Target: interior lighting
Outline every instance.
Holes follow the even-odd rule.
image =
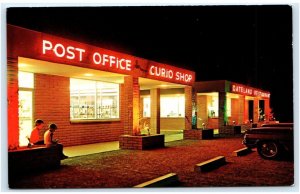
[[[85,73],[84,76],[88,77],[92,77],[94,74],[89,73]]]

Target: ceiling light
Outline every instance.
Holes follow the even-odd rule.
[[[20,67],[24,67],[29,66],[27,64],[23,63],[19,63],[18,65],[19,69]]]
[[[162,84],[161,83],[160,87],[168,87],[168,85]]]
[[[91,77],[95,74],[88,73],[85,73],[84,76]]]

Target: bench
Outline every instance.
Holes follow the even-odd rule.
[[[226,161],[224,156],[219,156],[214,158],[213,158],[209,160],[203,162],[195,165],[194,171],[199,172],[205,172],[210,171],[223,165],[226,164]]]
[[[8,166],[9,176],[11,177],[22,174],[32,172],[49,169],[53,168],[57,168],[60,166],[61,162],[60,155],[59,151],[56,146],[55,146],[48,148],[45,146],[34,146],[30,148],[25,147],[21,147],[16,150],[9,150],[8,153]]]
[[[170,173],[165,175],[164,175],[154,179],[148,181],[135,186],[133,187],[136,188],[153,187],[162,187],[173,186],[179,183],[178,176],[176,173]]]

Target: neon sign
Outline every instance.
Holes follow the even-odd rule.
[[[55,54],[54,55],[60,58],[66,57],[68,59],[75,59],[75,56],[79,55],[79,61],[83,61],[82,60],[83,53],[86,51],[84,49],[76,48],[72,46],[65,47],[65,46],[59,43],[55,44],[54,48],[52,43],[53,42],[51,42],[47,40],[43,40],[43,47],[42,45],[43,54],[46,54],[47,51],[51,51]]]
[[[100,64],[104,66],[107,65],[109,65],[109,67],[115,66],[116,68],[124,70],[131,71],[131,60],[124,59],[120,59],[114,56],[109,55],[105,54],[101,55],[99,52],[95,52],[93,55],[93,60],[94,64]]]
[[[190,73],[185,73],[179,70],[176,70],[176,68],[168,68],[151,65],[148,72],[149,74],[149,75],[157,77],[165,78],[170,80],[174,80],[182,82],[188,83],[192,82],[193,78],[193,75],[189,74]]]
[[[255,96],[270,98],[270,94],[271,93],[262,91],[252,88],[241,85],[236,84],[232,84],[231,92],[242,94],[244,95]]]
[[[42,40],[42,53],[43,55],[47,55],[54,56],[59,58],[63,58],[67,60],[71,60],[79,62],[83,62],[90,63],[90,61],[95,65],[100,65],[111,68],[114,68],[127,71],[131,71],[132,69],[131,61],[130,59],[120,58],[113,55],[107,54],[102,53],[98,51],[93,51],[89,54],[88,50],[70,45],[65,45],[61,43],[57,43],[53,44],[54,43],[48,40]],[[91,60],[87,57],[91,55]]]
[[[111,71],[115,72],[132,73],[133,69],[132,61],[134,58],[126,55],[107,50],[70,41],[66,41],[62,39],[44,38],[42,40],[42,56],[49,58],[52,60],[57,57],[57,61],[60,61],[68,63],[76,63],[82,65],[93,65],[96,69]],[[192,84],[195,76],[193,72],[179,68],[154,62],[149,67],[147,78],[148,77],[155,79],[177,82],[187,84]]]

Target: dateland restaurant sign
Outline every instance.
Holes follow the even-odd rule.
[[[231,92],[241,94],[243,95],[254,96],[266,98],[270,98],[270,93],[268,92],[264,92],[266,91],[259,90],[246,86],[239,84],[232,83],[231,88]]]

